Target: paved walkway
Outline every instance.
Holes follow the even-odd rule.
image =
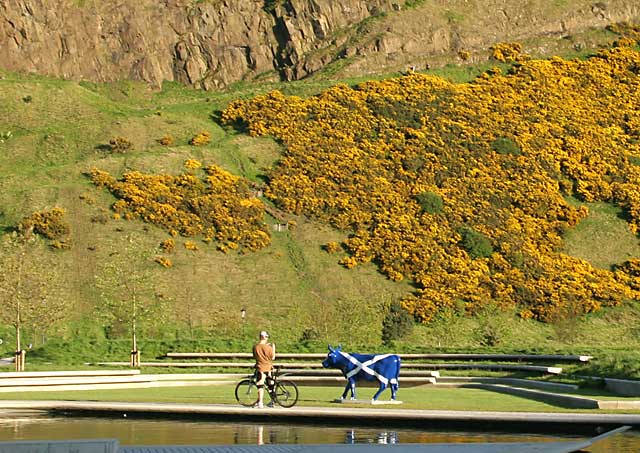
[[[615,427],[626,425],[640,428],[640,414],[553,413],[470,411],[411,410],[403,409],[384,409],[373,407],[354,408],[334,407],[297,407],[286,409],[277,407],[260,409],[243,407],[238,405],[208,404],[109,402],[78,401],[0,401],[0,410],[6,409],[36,410],[85,413],[90,412],[106,414],[117,414],[121,417],[127,414],[146,415],[162,414],[166,416],[206,416],[228,418],[296,420],[300,421],[318,419],[330,421],[352,421],[364,423],[386,422],[407,423],[414,425],[425,425],[435,422],[494,423],[508,424],[545,425],[557,428],[559,424],[572,425]]]

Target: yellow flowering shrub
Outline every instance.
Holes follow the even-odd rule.
[[[119,137],[121,136],[110,139],[109,144],[109,148],[112,152],[121,153],[125,153],[133,147],[133,143],[125,137]]]
[[[139,219],[166,229],[173,238],[179,235],[187,237],[202,236],[206,242],[215,241],[225,250],[255,251],[264,247],[270,243],[270,237],[264,221],[264,204],[254,196],[248,182],[225,171],[218,166],[206,166],[204,179],[193,174],[189,169],[197,168],[201,163],[190,159],[185,165],[189,172],[175,176],[164,174],[157,175],[145,174],[135,171],[125,173],[119,181],[103,171],[95,169],[90,172],[93,183],[108,190],[118,199],[111,208],[123,218],[128,220]],[[175,242],[171,238],[160,245],[166,251],[174,250]]]
[[[340,250],[340,246],[338,243],[338,242],[333,241],[326,244],[325,243],[324,250],[327,251],[329,253],[335,253],[339,251]]]
[[[173,136],[169,135],[166,135],[158,139],[158,143],[164,146],[171,146],[175,144],[175,139]]]
[[[465,50],[459,50],[457,54],[460,59],[464,61],[468,61],[470,59],[471,55],[471,54],[469,51]]]
[[[567,204],[567,196],[620,205],[628,215],[630,230],[640,231],[640,54],[629,45],[612,47],[587,60],[531,60],[522,54],[521,45],[497,44],[492,50],[497,61],[517,61],[509,72],[489,71],[470,83],[458,84],[412,71],[402,77],[366,82],[354,87],[338,85],[308,99],[288,97],[277,91],[251,99],[231,102],[222,115],[223,121],[254,135],[273,135],[286,146],[278,165],[271,171],[265,193],[281,210],[314,218],[350,232],[343,245],[348,254],[338,261],[348,269],[372,261],[392,280],[412,279],[419,289],[402,303],[417,318],[427,322],[441,309],[454,308],[460,301],[471,314],[488,302],[517,311],[525,318],[549,320],[578,301],[582,314],[618,304],[625,298],[640,298],[631,265],[612,272],[593,268],[588,262],[563,254],[563,232],[574,227],[589,214],[586,208]],[[438,209],[425,209],[425,193]]]
[[[154,260],[157,263],[166,268],[169,268],[173,266],[173,265],[172,261],[168,258],[161,256],[156,256]]]
[[[58,249],[66,249],[70,247],[70,240],[71,228],[65,217],[66,213],[64,209],[59,207],[55,207],[50,210],[41,211],[37,211],[22,220],[18,226],[18,230],[23,233],[32,232],[40,235],[52,241],[51,246]]]
[[[517,42],[513,42],[509,43],[502,42],[494,45],[490,48],[491,52],[491,57],[496,60],[502,62],[513,62],[522,60],[528,58],[527,54],[522,54],[522,44]]]
[[[209,143],[211,139],[210,134],[208,131],[201,131],[195,136],[191,139],[189,143],[194,146],[200,146],[205,145]]]
[[[198,245],[195,242],[191,241],[185,241],[184,245],[185,249],[192,251],[198,251],[199,249]]]
[[[164,252],[169,253],[173,252],[175,249],[175,240],[172,238],[168,238],[160,243],[160,247]]]
[[[183,165],[186,169],[195,170],[202,167],[202,166],[201,162],[195,159],[189,159],[185,161]]]

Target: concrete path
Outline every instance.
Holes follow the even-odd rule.
[[[264,420],[309,420],[344,421],[366,423],[383,422],[409,424],[416,426],[429,426],[434,422],[474,424],[503,424],[531,426],[542,425],[552,430],[557,429],[560,424],[574,426],[579,425],[595,427],[618,427],[624,425],[640,427],[640,414],[545,413],[519,412],[414,410],[400,409],[382,409],[378,407],[359,408],[329,407],[295,407],[287,409],[277,407],[260,409],[243,407],[238,405],[207,404],[162,403],[105,402],[82,401],[0,401],[0,410],[8,409],[55,411],[69,413],[91,413],[122,416],[140,415],[189,416],[197,417],[204,416],[211,417]]]

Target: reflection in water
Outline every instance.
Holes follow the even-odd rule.
[[[132,418],[52,417],[40,413],[10,412],[0,412],[0,441],[23,440],[69,440],[92,439],[118,439],[121,445],[219,445],[310,444],[369,443],[376,444],[423,443],[533,442],[575,440],[581,436],[547,436],[528,434],[511,434],[484,432],[447,432],[424,429],[396,429],[390,431],[379,428],[300,425],[288,424],[225,423],[206,421],[165,420]],[[590,453],[619,452],[640,452],[640,431],[630,431],[605,440],[588,449]]]
[[[370,434],[363,435],[361,431],[358,436],[355,429],[351,429],[346,432],[345,441],[346,444],[366,443],[389,444],[394,444],[399,443],[398,433],[394,431],[392,432],[386,431],[378,432],[375,440],[371,438]]]

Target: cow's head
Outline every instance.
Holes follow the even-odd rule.
[[[341,354],[340,356],[341,345],[340,345],[333,349],[329,344],[328,346],[329,352],[326,359],[322,363],[323,367],[328,368],[337,368],[340,362]]]

